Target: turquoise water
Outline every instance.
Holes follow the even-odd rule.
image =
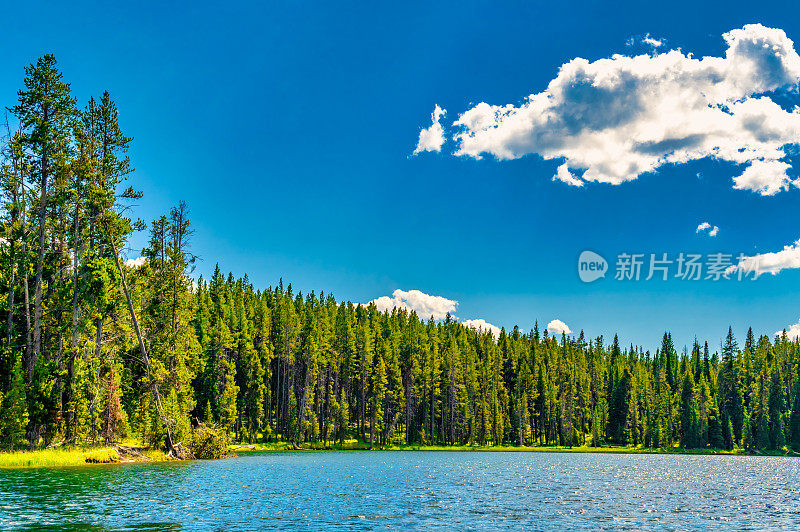
[[[249,530],[277,529],[302,530],[334,529],[347,530],[484,530],[507,529],[546,530],[589,529],[800,529],[800,459],[761,457],[473,452],[372,452],[267,453],[246,455],[221,461],[156,464],[129,464],[75,468],[0,471],[0,527],[63,530]]]

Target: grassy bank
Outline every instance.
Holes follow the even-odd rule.
[[[44,449],[28,451],[0,452],[0,468],[23,468],[83,466],[89,464],[103,464],[136,461],[164,461],[170,459],[159,450],[145,450],[141,453],[145,456],[140,460],[133,460],[127,456],[121,456],[114,447],[69,447],[71,448]]]
[[[603,446],[599,447],[581,446],[568,447],[556,446],[491,446],[469,445],[444,446],[426,445],[409,445],[369,446],[369,444],[353,440],[340,444],[331,445],[313,444],[306,444],[295,446],[287,442],[276,442],[252,444],[230,445],[229,450],[238,454],[252,452],[291,452],[335,450],[340,451],[375,450],[404,451],[447,451],[451,452],[470,451],[495,452],[528,452],[583,453],[640,454],[678,454],[701,455],[754,455],[777,456],[798,456],[790,450],[768,451],[755,453],[742,449],[729,450],[707,449],[687,449],[678,447],[664,448],[650,448],[639,446]]]
[[[496,452],[601,453],[624,454],[665,454],[799,456],[790,450],[772,451],[755,453],[742,449],[728,450],[669,448],[653,448],[626,446],[604,446],[600,447],[578,446],[572,447],[550,446],[491,446],[469,445],[447,446],[425,445],[410,445],[370,446],[366,443],[353,440],[340,444],[324,446],[320,443],[308,444],[297,446],[287,442],[276,442],[252,444],[234,444],[227,447],[232,454],[258,453],[262,452],[355,451],[383,450],[403,452],[424,451],[458,452],[469,451]],[[73,447],[69,448],[47,449],[29,451],[0,452],[0,469],[11,468],[65,467],[138,461],[143,462],[160,462],[173,460],[159,450],[141,450],[142,457],[134,458],[126,454],[120,454],[115,447]]]

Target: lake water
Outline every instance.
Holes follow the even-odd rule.
[[[542,530],[591,529],[800,529],[800,459],[767,457],[582,454],[491,452],[372,452],[311,452],[251,454],[220,461],[156,464],[127,464],[64,469],[0,470],[0,527],[65,530],[258,530],[262,529],[419,530],[439,529],[480,530],[511,529]]]

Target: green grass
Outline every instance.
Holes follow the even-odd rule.
[[[59,467],[83,465],[90,463],[105,463],[118,462],[119,458],[116,450],[110,447],[96,448],[77,448],[44,449],[40,450],[5,452],[0,453],[0,468],[39,467]]]
[[[119,463],[121,458],[114,447],[69,447],[7,452],[0,452],[0,469],[9,468],[36,468],[47,467],[54,468],[78,466],[84,466],[90,464],[98,464]],[[155,449],[148,449],[141,452],[149,461],[160,462],[171,460],[162,451]]]

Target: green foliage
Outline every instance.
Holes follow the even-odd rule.
[[[226,431],[221,428],[215,428],[206,424],[202,424],[194,430],[189,448],[197,459],[218,459],[228,456],[228,439]]]
[[[21,445],[25,438],[25,430],[28,422],[28,418],[24,380],[24,370],[20,356],[17,356],[12,372],[10,388],[5,396],[0,392],[0,440],[12,450],[17,446]]]
[[[120,276],[112,259],[100,257],[93,257],[85,262],[85,283],[77,296],[87,303],[88,308],[95,309],[100,313],[108,312],[108,307],[115,301],[119,293]]]

